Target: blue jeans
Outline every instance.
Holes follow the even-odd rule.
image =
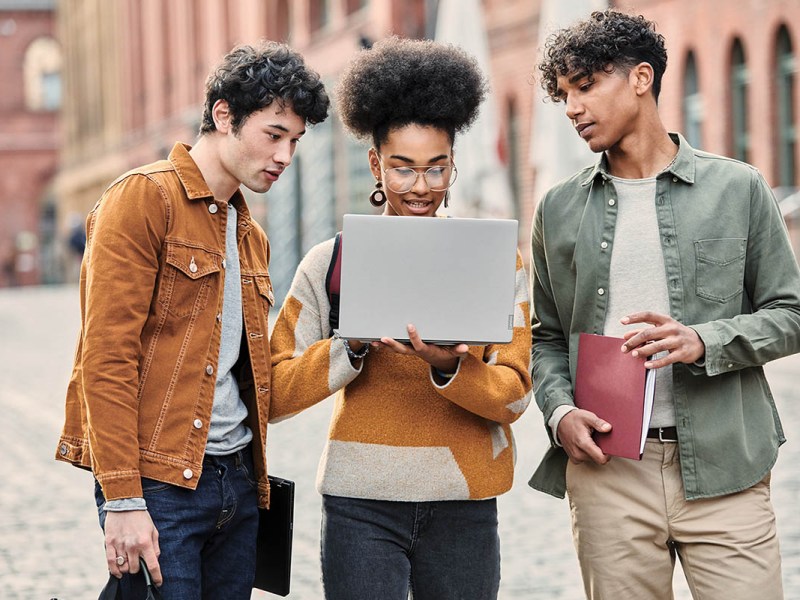
[[[151,517],[159,534],[160,557],[159,562],[163,577],[162,593],[164,600],[250,600],[255,571],[258,518],[257,497],[251,450],[249,446],[245,450],[226,456],[205,456],[203,470],[196,490],[186,489],[142,477],[143,493]],[[100,486],[96,483],[95,492],[101,527],[105,524],[104,498]],[[123,585],[133,593],[142,586],[141,577],[125,575]]]
[[[413,600],[493,600],[497,598],[500,579],[500,559],[496,499],[469,501],[415,502],[393,502],[330,496],[324,495],[323,500],[321,553],[323,584],[327,600],[407,600],[410,589]]]

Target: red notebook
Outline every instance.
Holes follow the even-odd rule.
[[[574,397],[575,404],[579,408],[591,411],[613,425],[609,433],[594,432],[593,439],[605,454],[640,460],[643,450],[652,411],[655,382],[655,372],[644,367],[645,357],[634,358],[630,353],[621,353],[621,347],[625,340],[621,338],[581,333],[579,337],[578,357]]]

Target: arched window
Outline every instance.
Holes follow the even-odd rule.
[[[731,100],[730,106],[731,124],[731,156],[739,160],[748,161],[750,142],[748,128],[748,108],[747,99],[749,74],[746,63],[744,49],[740,40],[736,39],[731,50],[730,78]]]
[[[788,30],[785,25],[778,30],[775,51],[775,91],[776,111],[777,155],[777,185],[789,187],[796,185],[796,153],[797,131],[794,108],[795,104],[794,83],[795,60],[792,50],[792,45]]]
[[[35,111],[54,111],[59,109],[61,105],[61,68],[62,60],[60,47],[54,39],[47,37],[40,37],[32,42],[25,53],[24,64],[25,100],[27,109]]]
[[[695,148],[702,148],[702,127],[703,115],[702,98],[699,89],[699,81],[694,53],[690,50],[687,55],[684,71],[683,90],[683,103],[684,135],[691,146]]]

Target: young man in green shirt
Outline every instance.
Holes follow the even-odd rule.
[[[800,275],[777,203],[762,176],[750,165],[692,149],[680,135],[667,132],[658,114],[657,101],[667,60],[664,39],[646,19],[608,10],[550,36],[541,63],[542,84],[552,100],[563,102],[575,130],[600,157],[598,162],[552,188],[538,204],[532,231],[533,369],[535,395],[553,444],[530,482],[532,487],[562,497],[569,492],[574,538],[588,598],[672,598],[672,574],[676,554],[680,559],[694,598],[782,598],[779,548],[769,490],[770,472],[785,436],[761,366],[768,361],[800,351]],[[625,337],[620,351],[652,356],[645,365],[657,370],[656,399],[642,461],[607,457],[593,441],[592,432],[609,432],[614,425],[575,407],[572,396],[580,332]]]

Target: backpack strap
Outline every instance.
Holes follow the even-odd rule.
[[[339,323],[339,306],[341,275],[341,232],[338,232],[335,237],[333,252],[326,277],[325,286],[330,305],[329,319],[330,329],[330,335],[333,335],[334,330],[338,329]]]

